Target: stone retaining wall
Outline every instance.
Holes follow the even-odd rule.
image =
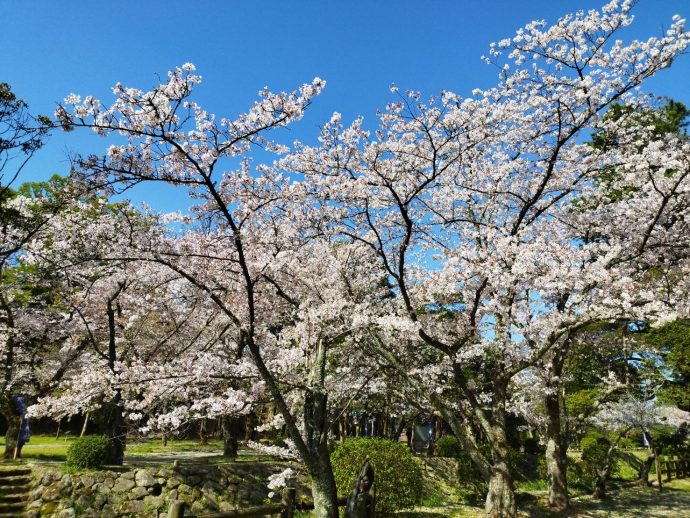
[[[91,518],[110,517],[154,517],[164,513],[170,500],[185,500],[194,515],[204,511],[228,510],[240,507],[260,504],[266,500],[269,490],[265,484],[268,476],[285,468],[276,464],[254,463],[230,463],[219,465],[188,465],[164,467],[148,467],[102,471],[83,471],[77,474],[65,473],[58,466],[32,465],[34,478],[27,518],[50,517],[66,518],[79,517]]]

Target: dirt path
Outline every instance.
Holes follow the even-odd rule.
[[[598,518],[602,517],[613,518],[666,518],[670,517],[679,518],[690,517],[690,492],[669,489],[660,494],[656,488],[631,488],[612,493],[607,500],[601,501],[594,500],[590,497],[582,497],[573,500],[573,513],[568,516],[580,518]]]

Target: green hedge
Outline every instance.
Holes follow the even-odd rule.
[[[374,469],[376,492],[376,512],[385,515],[401,509],[411,508],[420,502],[422,497],[422,470],[407,446],[401,443],[384,439],[359,437],[347,439],[344,443],[337,445],[331,457],[338,493],[342,496],[347,496],[351,491],[355,480],[365,460],[369,459]]]
[[[69,446],[66,456],[66,462],[67,466],[79,468],[98,468],[111,462],[112,444],[108,437],[94,435],[81,437]]]
[[[437,456],[444,457],[449,457],[458,458],[462,453],[462,448],[458,439],[452,435],[445,435],[439,438],[438,438],[435,444],[435,450]]]

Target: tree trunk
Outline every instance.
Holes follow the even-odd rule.
[[[4,459],[13,459],[15,450],[17,446],[17,441],[20,428],[20,422],[19,417],[13,414],[5,414],[7,425],[7,430],[5,436],[5,442]]]
[[[598,472],[597,477],[594,493],[594,497],[598,499],[602,499],[606,497],[606,485],[607,473]]]
[[[199,422],[199,443],[202,445],[207,445],[208,443],[207,423],[207,419],[206,418],[202,418]]]
[[[112,444],[111,453],[111,462],[115,465],[122,465],[124,461],[124,452],[126,448],[126,441],[127,429],[124,420],[123,411],[120,405],[119,394],[117,394],[116,401],[116,405],[114,409],[110,427],[107,434],[110,439]]]
[[[493,518],[512,518],[517,516],[517,511],[515,495],[512,476],[510,470],[507,455],[494,455],[497,457],[492,466],[492,471],[485,503],[485,516]]]
[[[563,513],[568,508],[569,502],[567,483],[567,443],[561,420],[560,382],[564,364],[568,349],[567,345],[559,350],[555,351],[552,360],[547,386],[548,390],[544,400],[547,420],[546,425],[546,447],[545,458],[549,490],[548,497],[548,505],[554,512]]]
[[[238,437],[241,425],[240,420],[236,417],[224,416],[222,420],[223,448],[223,456],[226,458],[233,458],[237,457],[238,451]]]
[[[656,459],[656,455],[652,455],[643,461],[641,463],[639,471],[639,479],[642,486],[647,487],[651,486],[649,479],[649,473],[651,469],[652,464],[654,464]]]
[[[566,447],[563,438],[563,434],[559,434],[548,439],[545,455],[546,459],[547,475],[549,487],[548,500],[548,504],[551,509],[556,512],[563,512],[568,508],[569,500],[567,486],[567,460]]]

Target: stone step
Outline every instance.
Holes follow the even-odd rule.
[[[29,501],[29,493],[17,493],[13,495],[0,495],[0,509],[4,504],[25,503]]]
[[[29,488],[29,480],[18,482],[11,482],[6,484],[0,483],[0,494],[7,495],[5,494],[25,493]]]
[[[30,468],[17,467],[15,468],[0,468],[0,479],[3,478],[17,476],[28,476],[32,473]]]
[[[15,477],[7,477],[0,480],[0,487],[16,487],[29,485],[31,481],[31,477],[21,476]]]

